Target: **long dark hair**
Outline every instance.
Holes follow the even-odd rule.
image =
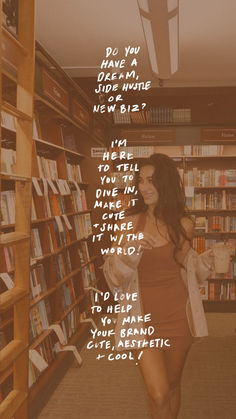
[[[177,260],[176,255],[179,250],[181,250],[181,239],[183,238],[189,241],[191,246],[191,241],[188,237],[181,223],[182,217],[187,217],[193,221],[186,207],[185,198],[184,186],[178,170],[175,163],[171,158],[164,154],[159,153],[155,153],[148,158],[138,163],[139,170],[144,166],[150,165],[154,167],[154,172],[152,178],[153,184],[158,192],[158,201],[154,210],[154,215],[156,219],[159,218],[166,224],[169,237],[175,246],[174,249],[174,260],[183,267],[183,265]],[[126,211],[127,215],[135,214],[146,211],[148,207],[144,202],[143,198],[138,188],[139,178],[139,172],[136,172],[135,179],[136,190],[138,191],[136,197],[138,199],[135,206]]]

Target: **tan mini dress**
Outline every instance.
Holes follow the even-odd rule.
[[[151,322],[146,323],[147,327],[151,325],[155,328],[155,332],[147,338],[149,339],[162,338],[168,338],[170,347],[165,346],[161,349],[168,350],[174,350],[181,348],[187,347],[192,344],[193,340],[189,327],[186,312],[186,304],[188,295],[186,287],[181,276],[180,266],[175,260],[173,255],[174,245],[171,241],[166,244],[150,249],[144,249],[138,267],[139,284],[141,303],[143,310],[143,314],[151,313]],[[146,214],[141,212],[135,231],[144,231],[146,219]]]

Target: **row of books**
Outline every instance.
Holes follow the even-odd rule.
[[[82,178],[80,166],[79,164],[71,164],[67,162],[67,167],[68,179],[72,181],[73,180],[74,180],[79,183],[82,183]]]
[[[92,263],[91,263],[82,268],[82,276],[83,286],[84,288],[88,287],[95,281],[96,277],[94,264]]]
[[[146,158],[153,154],[154,153],[158,152],[158,146],[131,146],[123,147],[123,146],[118,148],[117,152],[124,152],[132,154],[134,158]],[[111,154],[111,149],[109,151]]]
[[[52,336],[50,333],[43,341],[40,345],[38,345],[35,349],[43,359],[49,365],[52,363],[55,358],[54,344],[53,343]],[[37,380],[41,373],[41,368],[37,367],[30,359],[29,362],[29,376],[28,383],[30,388]]]
[[[33,349],[38,353],[39,357],[34,358],[34,363],[29,356],[29,361],[28,384],[29,388],[37,381],[41,373],[52,363],[56,356],[56,353],[60,351],[63,347],[58,340],[53,339],[52,334],[48,334],[41,343]],[[80,321],[80,313],[78,305],[62,320],[60,324],[65,340],[66,344],[68,344],[70,339],[78,328]],[[5,398],[13,386],[13,381],[11,378],[8,383],[4,381],[3,385],[4,391],[1,387],[0,396],[0,402]],[[0,350],[4,348],[8,344],[5,332],[1,330],[0,335]]]
[[[171,146],[169,149],[172,153],[167,155],[180,156],[178,157],[187,156],[220,156],[223,154],[224,146],[222,145],[207,145],[190,145],[178,146],[175,148]],[[119,151],[124,151],[127,153],[131,153],[136,158],[145,158],[149,156],[154,153],[162,152],[162,147],[157,145],[158,146],[137,146],[119,147]],[[168,149],[166,146],[165,153],[167,153]]]
[[[38,198],[33,193],[32,197],[31,219],[36,220],[39,218],[44,217],[42,218],[49,217],[58,216],[66,213],[68,207],[68,212],[76,212],[85,211],[88,209],[87,204],[85,191],[72,190],[70,195],[68,195],[69,202],[65,202],[65,199],[63,195],[53,193],[52,191],[49,191],[47,195],[43,195],[42,197]],[[41,205],[39,209],[37,204],[36,199],[39,200]],[[40,213],[41,217],[38,217],[37,213]]]
[[[13,174],[15,173],[16,155],[16,151],[11,149],[2,147],[1,150],[1,171],[6,173]]]
[[[62,285],[61,290],[61,299],[63,310],[64,311],[66,311],[76,299],[76,295],[74,287],[73,278],[71,278]]]
[[[65,249],[65,250],[61,252],[57,255],[55,257],[56,276],[58,280],[62,280],[67,275],[72,272],[72,265],[70,255],[70,253],[68,249]]]
[[[146,111],[146,115],[147,123],[154,124],[165,124],[186,123],[190,123],[191,121],[191,109],[189,108],[177,108],[175,109],[167,107],[163,108],[164,107],[153,107]]]
[[[4,272],[9,272],[13,270],[14,268],[14,255],[13,248],[10,246],[6,247],[1,247],[0,250],[0,263],[1,271]]]
[[[33,306],[30,311],[30,342],[31,342],[45,330],[47,330],[52,321],[51,308],[49,302],[47,299],[43,299],[38,303]]]
[[[235,301],[236,299],[236,281],[234,282],[230,282],[222,280],[221,280],[217,282],[205,281],[200,287],[200,292],[202,300],[215,301]]]
[[[2,110],[1,113],[1,126],[13,131],[16,131],[17,118],[10,114]]]
[[[37,159],[40,177],[47,178],[54,180],[58,179],[57,161],[53,159],[46,158],[38,155]],[[1,152],[1,171],[6,173],[13,174],[15,173],[16,156],[16,152],[14,149],[2,147]],[[82,184],[82,178],[80,166],[79,164],[72,164],[66,161],[68,179],[71,181],[75,181]]]
[[[186,197],[186,203],[187,207],[191,210],[211,210],[215,209],[226,210],[232,210],[236,209],[236,193],[231,193],[224,190],[221,191],[216,191],[212,193],[199,193],[195,192],[193,197]]]
[[[121,113],[119,110],[115,110],[113,114],[113,119],[115,124],[132,124],[130,123],[139,124],[164,124],[187,123],[191,122],[191,108],[181,108],[159,107],[150,107],[149,109],[141,111],[128,113]]]
[[[48,178],[54,180],[58,179],[57,161],[52,159],[50,159],[37,155],[37,159],[39,172],[39,177],[44,178]]]
[[[183,150],[184,155],[187,156],[193,156],[191,155],[200,156],[221,156],[223,153],[223,145],[198,145],[194,144],[196,145],[184,145]]]
[[[79,306],[77,306],[63,319],[61,323],[61,327],[63,331],[65,338],[67,344],[69,341],[69,340],[78,328],[78,326],[80,322],[80,315]],[[57,351],[58,344],[56,344],[54,348]]]
[[[57,221],[53,220],[47,223],[47,224],[49,236],[49,244],[50,250],[52,253],[59,249],[60,248],[70,243],[71,241],[70,235],[68,227],[64,224],[59,225]]]
[[[59,178],[58,173],[57,160],[46,158],[42,156],[37,155],[37,159],[39,171],[39,177],[44,178],[48,178],[53,180],[57,180]],[[66,164],[67,168],[67,172],[68,178],[71,181],[75,181],[79,183],[82,182],[82,177],[81,172],[80,165],[67,162]]]
[[[32,343],[35,338],[41,335],[44,330],[48,330],[49,327],[52,323],[52,317],[51,308],[48,299],[45,298],[38,303],[33,306],[30,311],[30,342]],[[65,318],[61,323],[62,329],[68,341],[68,340],[74,332],[78,326],[80,318],[80,314],[79,308],[77,305]],[[61,288],[61,301],[64,313],[71,305],[76,298],[75,287],[74,289],[73,279],[69,279]],[[81,303],[82,310],[81,314],[86,311],[87,315],[91,307],[91,297],[89,292]]]
[[[32,259],[36,259],[41,257],[43,256],[43,252],[39,233],[39,229],[37,228],[33,228],[31,231],[31,255]]]
[[[50,250],[52,253],[71,242],[71,239],[68,227],[64,223],[64,226],[61,222],[60,226],[56,220],[51,221],[47,222],[47,226],[49,245]],[[92,228],[90,215],[88,212],[87,214],[77,215],[73,216],[72,229],[71,231],[75,231],[76,239],[83,239],[88,237],[92,232]],[[31,244],[32,258],[37,258],[43,256],[43,252],[41,244],[39,229],[36,227],[31,229]]]
[[[15,222],[15,190],[10,190],[6,191],[1,191],[1,203],[0,201],[1,207],[0,205],[1,211],[1,225],[12,224],[16,223]]]
[[[47,222],[47,229],[48,235],[46,239],[44,234],[44,240],[49,243],[49,248],[52,253],[71,242],[70,234],[67,226],[62,224],[62,228],[60,231],[56,221],[52,220]],[[85,214],[72,217],[74,221],[76,237],[78,239],[82,239],[88,237],[92,232],[92,228],[91,223],[90,214]],[[34,227],[31,231],[31,253],[32,261],[39,258],[43,257],[43,248],[41,240],[41,235],[38,227]],[[0,258],[1,264],[4,268],[3,271],[9,272],[14,269],[14,262],[13,251],[12,247],[3,247],[0,252]],[[89,257],[88,252],[87,243],[81,243],[78,249],[78,254],[82,261],[88,261]]]
[[[30,301],[42,295],[47,291],[48,287],[45,275],[44,264],[40,263],[31,268],[30,275]],[[55,254],[54,264],[56,271],[56,276],[57,280],[61,280],[65,278],[68,274],[72,272],[72,266],[69,249],[65,249],[65,250],[56,255]],[[95,264],[91,263],[82,268],[81,272],[83,284],[84,288],[85,287],[89,286],[96,278],[94,265]],[[88,252],[86,248],[86,258],[88,263],[89,257]],[[85,241],[84,243],[86,246],[87,244]],[[84,261],[84,257],[82,260]]]
[[[78,243],[77,250],[81,265],[86,263],[88,262],[90,258],[89,254],[88,245],[86,241],[82,241]]]
[[[30,291],[31,289],[30,295],[30,299],[32,300],[40,296],[47,291],[47,283],[45,277],[44,265],[40,263],[41,264],[38,264],[30,270]]]
[[[92,228],[90,215],[89,213],[85,213],[87,214],[77,215],[73,216],[74,222],[75,227],[76,237],[79,241],[79,239],[87,238],[91,233],[92,235]]]
[[[199,217],[195,217],[195,230],[201,232],[236,232],[236,217],[234,216],[203,216]]]
[[[223,283],[223,281],[219,282],[209,282],[208,299],[208,300],[213,301],[219,301],[226,300],[235,301],[236,299],[236,281],[232,283]]]
[[[184,172],[183,170],[179,169],[182,178],[185,186],[204,187],[215,187],[222,186],[220,187],[229,186],[236,186],[236,170],[232,169],[220,170],[215,169],[201,170],[197,168],[192,169]]]
[[[211,239],[207,238],[203,235],[204,236],[198,236],[193,238],[193,248],[200,254],[205,251],[209,249],[219,240],[215,239]],[[231,247],[235,249],[236,249],[236,243],[236,239],[227,239],[227,241],[226,242],[233,246]],[[234,251],[234,255],[236,255],[236,250]]]
[[[33,220],[38,220],[37,212],[40,211],[42,215],[42,206],[43,206],[44,217],[50,217],[67,213],[66,212],[66,206],[65,199],[62,195],[53,193],[50,189],[47,195],[43,195],[39,198],[36,199],[40,199],[40,204],[42,204],[38,210],[37,208],[38,206],[35,201],[35,194],[32,195],[31,218]],[[15,224],[15,190],[6,190],[1,192],[1,225],[11,224]],[[70,211],[77,212],[81,211],[85,211],[88,209],[87,204],[85,190],[75,190],[71,190],[71,194],[67,196],[69,196],[70,204],[67,203],[67,207],[70,207]]]

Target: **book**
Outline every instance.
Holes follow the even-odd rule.
[[[1,191],[1,211],[2,217],[1,224],[3,225],[10,224],[14,224],[15,222],[15,191],[13,190],[8,190],[6,191]]]
[[[30,274],[30,287],[31,291],[30,296],[31,300],[41,295],[47,291],[47,285],[45,277],[45,273],[43,264],[39,264],[37,265],[31,269]]]
[[[1,150],[1,172],[10,173],[8,174],[13,174],[15,173],[16,155],[16,151],[12,149],[2,147]]]
[[[35,259],[40,257],[44,255],[43,254],[40,237],[38,228],[32,228],[31,233],[31,256],[34,260]]]

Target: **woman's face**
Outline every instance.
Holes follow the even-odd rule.
[[[144,203],[149,206],[154,206],[157,204],[158,200],[158,192],[156,188],[153,184],[153,182],[152,177],[154,172],[154,168],[152,165],[149,165],[141,167],[139,174],[139,180],[138,187],[141,194],[144,200]]]

